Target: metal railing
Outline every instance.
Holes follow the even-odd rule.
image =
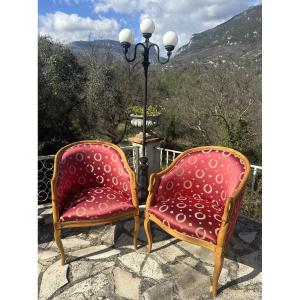
[[[42,204],[51,202],[51,188],[50,183],[53,173],[54,163],[54,159],[55,155],[49,155],[45,156],[39,156],[38,159],[38,204]],[[139,154],[139,146],[126,146],[121,148],[125,153],[128,160],[129,164],[134,170],[137,174],[138,170]]]
[[[167,167],[178,155],[182,153],[182,151],[177,151],[175,150],[162,148],[158,147],[159,148],[155,148],[160,151],[160,169],[163,169]],[[251,164],[250,184],[251,191],[255,191],[255,186],[257,175],[262,174],[262,168],[261,166],[253,165]]]

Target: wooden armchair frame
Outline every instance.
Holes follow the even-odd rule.
[[[214,257],[215,265],[213,273],[211,291],[214,298],[217,295],[218,281],[222,268],[225,254],[227,254],[229,242],[227,238],[227,234],[231,220],[232,214],[237,204],[236,200],[238,196],[243,190],[248,179],[250,171],[250,164],[247,158],[239,152],[227,147],[217,146],[201,146],[203,147],[198,147],[187,150],[182,153],[164,170],[158,173],[151,174],[148,188],[149,194],[146,203],[144,226],[148,242],[148,252],[151,252],[153,240],[150,225],[150,221],[152,221],[165,231],[176,238],[200,246],[204,247],[214,252]],[[177,162],[191,152],[201,151],[203,150],[222,150],[233,154],[241,159],[245,165],[245,174],[242,180],[232,196],[227,198],[225,205],[220,228],[217,238],[217,244],[196,238],[179,232],[165,225],[154,215],[149,212],[149,210],[153,201],[155,192],[157,191],[159,184],[159,178],[170,171]]]
[[[61,229],[66,228],[91,227],[103,224],[109,224],[126,219],[133,217],[134,219],[134,226],[133,243],[135,250],[137,247],[137,239],[139,230],[140,222],[139,206],[136,188],[136,175],[130,167],[128,163],[127,159],[123,151],[117,146],[109,142],[104,141],[100,140],[85,140],[69,144],[59,150],[55,156],[54,165],[54,169],[53,176],[51,181],[52,203],[53,216],[54,236],[55,241],[61,253],[61,264],[64,265],[65,261],[65,255],[63,245],[61,239]],[[57,200],[57,192],[55,184],[58,176],[58,169],[59,163],[64,152],[71,147],[75,145],[84,144],[86,143],[101,144],[108,145],[116,150],[120,154],[122,161],[123,159],[124,166],[130,177],[130,187],[132,195],[132,202],[136,210],[129,211],[125,211],[111,217],[102,218],[98,220],[67,221],[63,221],[59,220],[59,216]]]

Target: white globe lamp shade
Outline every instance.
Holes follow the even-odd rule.
[[[169,49],[173,50],[174,49],[178,42],[178,37],[176,33],[177,32],[172,31],[168,31],[168,32],[164,34],[163,39],[163,43],[164,45],[167,50]]]
[[[126,28],[126,29],[121,30],[119,34],[119,40],[121,44],[124,43],[133,44],[134,40],[134,38],[133,34],[131,30]]]
[[[154,20],[148,19],[150,18],[145,18],[141,23],[140,25],[140,29],[143,35],[149,35],[151,36],[155,29],[155,25],[153,21]]]

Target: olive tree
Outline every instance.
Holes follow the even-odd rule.
[[[81,107],[83,99],[82,93],[85,82],[85,76],[83,68],[79,65],[76,58],[68,47],[56,42],[53,42],[50,37],[44,36],[39,36],[38,41],[38,127],[39,149],[41,152],[54,151],[60,146],[65,143],[72,141],[81,135],[83,126],[82,121]]]

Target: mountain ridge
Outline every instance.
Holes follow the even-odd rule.
[[[236,62],[238,61],[242,63],[248,59],[256,59],[258,64],[261,63],[261,40],[262,32],[261,28],[262,14],[261,15],[262,6],[260,5],[248,7],[250,8],[233,17],[227,21],[203,32],[193,34],[189,42],[178,49],[174,58],[174,61],[179,62],[186,62],[195,59],[202,62],[212,62],[221,58],[230,59]]]
[[[229,61],[233,64],[242,66],[252,64],[261,70],[261,55],[262,41],[261,43],[262,31],[261,27],[262,21],[262,4],[256,6],[252,6],[239,14],[234,16],[225,22],[205,31],[198,33],[194,33],[188,43],[180,47],[172,58],[170,63],[178,65],[198,62],[202,64],[216,64]],[[75,41],[68,44],[70,48],[75,55],[86,55],[90,52],[93,51],[97,58],[101,60],[106,58],[109,52],[114,60],[119,60],[124,59],[124,53],[123,49],[118,41],[107,39],[103,40],[85,41]],[[156,52],[153,47],[150,54],[151,63],[157,63]],[[132,45],[129,50],[129,56],[131,56],[135,45]]]

